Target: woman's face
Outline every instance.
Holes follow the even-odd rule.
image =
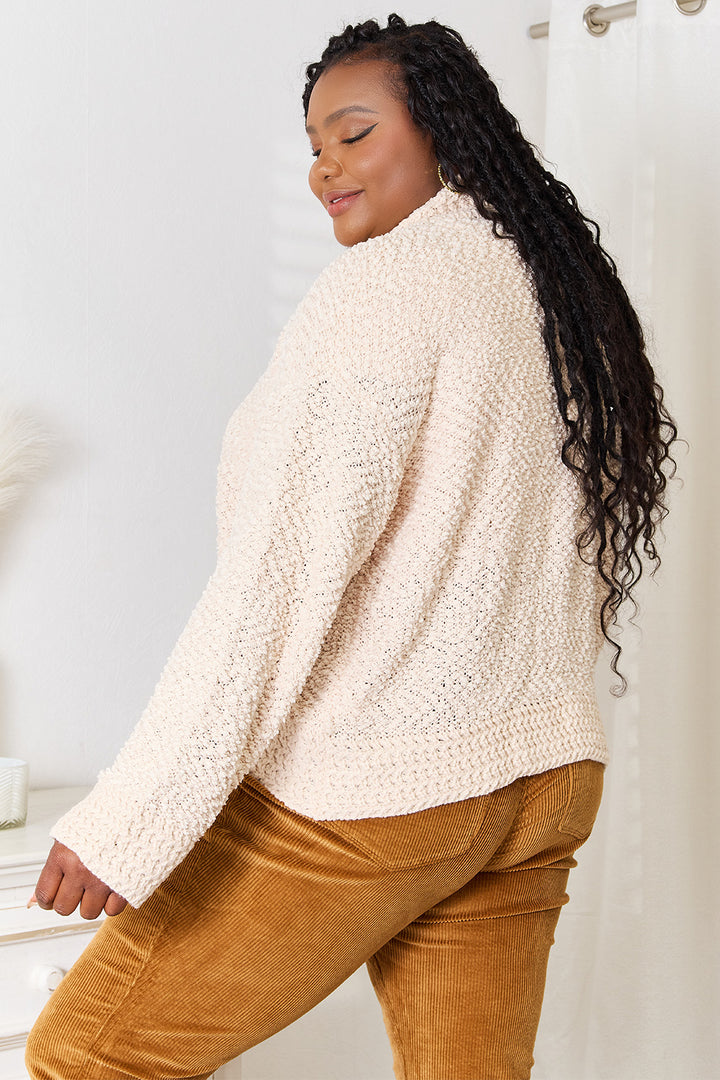
[[[414,124],[406,105],[392,91],[392,68],[386,61],[374,60],[335,65],[319,77],[310,97],[306,128],[315,160],[309,172],[310,188],[332,216],[336,239],[346,247],[388,232],[440,190],[440,185],[431,135]]]

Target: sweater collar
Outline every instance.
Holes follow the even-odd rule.
[[[413,228],[417,224],[438,214],[450,212],[469,213],[474,216],[478,216],[472,196],[466,193],[460,193],[443,186],[438,192],[414,210],[391,230],[378,236],[357,243],[348,251],[361,250],[368,250],[374,246],[381,246],[400,233]]]

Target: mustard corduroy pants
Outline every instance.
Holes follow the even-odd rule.
[[[198,1080],[303,1015],[365,962],[383,1010],[398,1080],[525,1080],[530,1076],[549,953],[575,851],[591,832],[601,797],[604,765],[582,760],[519,780],[490,794],[395,817],[319,822],[291,811],[252,778],[245,779],[190,854],[142,906],[108,918],[50,999],[29,1036],[26,1061],[35,1080]]]

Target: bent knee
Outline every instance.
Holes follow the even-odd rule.
[[[56,990],[28,1034],[25,1050],[25,1066],[31,1080],[92,1080],[86,1067],[87,1057],[82,1043],[87,1043],[76,1016],[61,1008],[57,1007],[59,1003],[55,998]]]
[[[25,1048],[25,1065],[29,1076],[34,1080],[65,1080],[54,1066],[51,1059],[57,1054],[53,1050],[52,1039],[41,1016],[30,1031]]]

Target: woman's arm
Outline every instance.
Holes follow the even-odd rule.
[[[348,582],[369,556],[393,509],[407,460],[430,397],[436,353],[429,335],[418,331],[418,305],[401,289],[383,297],[383,306],[371,302],[352,277],[334,292],[326,286],[300,313],[282,343],[274,389],[259,417],[253,447],[240,488],[233,526],[215,570],[169,658],[145,711],[111,768],[102,772],[90,794],[59,820],[52,833],[105,888],[137,906],[152,893],[212,823],[228,797],[280,729],[314,665]]]

